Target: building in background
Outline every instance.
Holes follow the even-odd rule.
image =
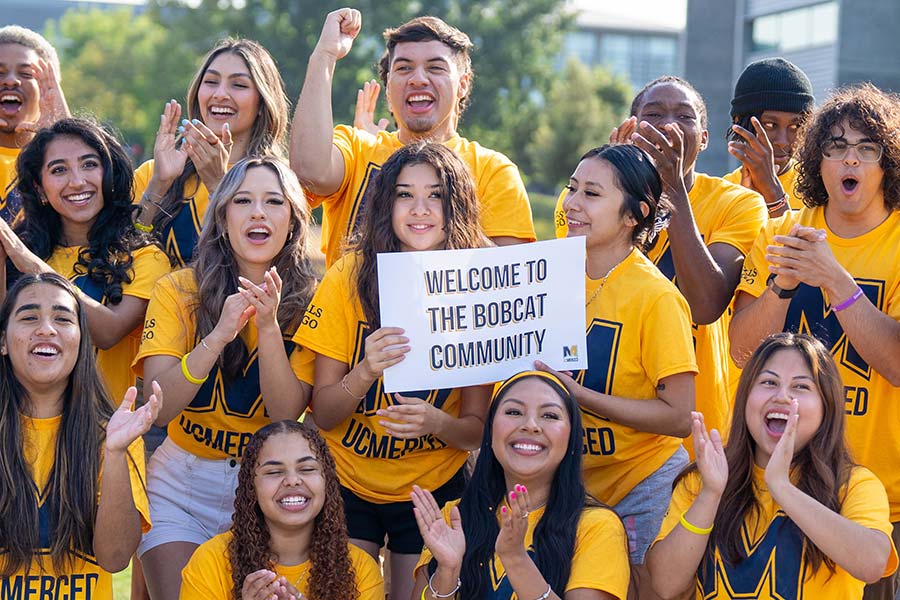
[[[143,6],[147,0],[0,0],[0,24],[16,24],[43,33],[48,20],[57,20],[68,10],[72,8],[108,8],[118,6]]]
[[[730,123],[730,101],[734,85],[741,71],[749,63],[766,57],[781,56],[798,65],[810,78],[817,100],[822,101],[832,89],[847,84],[869,81],[886,90],[900,91],[900,0],[689,0],[685,41],[685,76],[706,98],[710,119],[710,147],[699,157],[700,170],[713,174],[726,173],[738,164],[728,154],[724,137]]]
[[[572,56],[589,66],[606,66],[614,73],[626,77],[637,90],[649,81],[661,75],[682,73],[681,51],[684,28],[684,0],[667,1],[665,10],[653,10],[651,3],[643,2],[649,6],[644,7],[640,1],[624,3],[592,0],[575,0],[569,3],[576,18],[576,29],[565,36],[561,62]]]

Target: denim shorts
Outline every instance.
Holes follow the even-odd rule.
[[[657,536],[671,500],[674,480],[681,471],[689,462],[687,452],[680,445],[677,450],[664,464],[638,484],[612,508],[624,522],[629,545],[630,562],[634,565],[643,564],[645,554]]]
[[[147,484],[152,528],[143,537],[138,549],[138,556],[160,545],[172,542],[187,542],[200,544],[229,529],[231,525],[235,492],[240,465],[235,459],[222,459],[214,460],[201,458],[181,448],[167,437],[149,460],[147,471]]]

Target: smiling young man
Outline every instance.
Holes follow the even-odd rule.
[[[784,330],[815,335],[834,355],[844,386],[847,439],[854,459],[874,472],[883,481],[889,498],[894,543],[900,542],[900,447],[895,427],[900,420],[900,166],[900,148],[895,144],[900,131],[900,100],[868,84],[837,91],[810,120],[798,150],[798,188],[809,206],[769,221],[745,260],[729,334],[732,356],[740,366],[767,335]],[[896,576],[867,587],[865,599],[893,599],[897,584]]]
[[[754,190],[764,197],[770,216],[779,216],[789,209],[798,210],[804,205],[794,190],[797,174],[794,156],[799,129],[815,105],[812,86],[806,74],[794,64],[782,58],[770,58],[754,62],[747,66],[738,79],[731,104],[732,125],[727,135],[729,152],[741,162],[741,166],[723,178]]]
[[[472,44],[465,34],[434,17],[420,17],[385,32],[386,50],[379,64],[379,70],[389,107],[398,127],[396,132],[381,131],[376,134],[344,125],[333,126],[331,101],[333,72],[337,62],[349,52],[361,26],[361,16],[358,10],[344,8],[328,14],[316,47],[310,57],[305,81],[298,102],[291,133],[291,164],[310,196],[311,205],[323,204],[322,247],[329,267],[342,255],[346,240],[352,235],[363,212],[366,192],[381,165],[394,151],[411,142],[425,140],[442,143],[457,153],[468,165],[473,176],[481,210],[480,218],[484,231],[499,245],[535,240],[535,235],[528,198],[518,169],[507,157],[460,136],[457,131],[458,122],[469,100],[473,77],[469,54]]]
[[[21,148],[31,139],[38,128],[49,125],[68,114],[63,94],[58,84],[60,73],[59,61],[55,49],[43,36],[31,30],[15,25],[0,27],[0,217],[11,224],[21,208],[21,201],[16,191],[9,189],[15,178],[16,162]],[[45,98],[43,104],[50,108],[51,114],[42,115],[41,96],[43,87],[44,93],[53,94],[52,98]],[[48,72],[41,70],[41,60]]]

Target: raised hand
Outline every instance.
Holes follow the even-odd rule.
[[[530,509],[529,498],[527,488],[523,485],[516,484],[513,491],[508,493],[508,506],[501,506],[500,525],[500,532],[495,543],[495,551],[503,562],[505,557],[528,555],[525,546],[525,538],[528,528],[528,518]]]
[[[241,293],[237,292],[226,297],[219,320],[209,336],[223,347],[235,339],[240,332],[246,325],[250,318],[254,315],[256,310]]]
[[[365,357],[362,364],[368,376],[373,380],[382,376],[385,369],[398,363],[404,359],[406,354],[411,349],[408,345],[409,339],[403,335],[404,329],[393,327],[382,327],[368,336],[365,341]]]
[[[277,314],[281,296],[282,286],[282,281],[274,265],[264,273],[265,282],[258,287],[249,280],[243,277],[239,277],[240,288],[239,292],[255,310],[255,321],[258,329],[262,330],[273,327],[280,331],[277,319]]]
[[[358,91],[354,122],[354,127],[368,132],[373,135],[387,128],[389,121],[385,118],[380,119],[377,124],[374,121],[374,115],[377,105],[377,101],[380,90],[380,84],[374,80],[365,82],[364,87]]]
[[[630,116],[621,123],[618,127],[614,128],[610,134],[609,141],[610,144],[632,144],[632,136],[636,130],[637,122],[637,118],[634,116]]]
[[[440,566],[455,569],[460,568],[466,547],[465,536],[463,532],[460,514],[456,505],[451,509],[449,526],[445,520],[434,498],[430,492],[414,485],[410,495],[414,506],[414,513],[419,530],[426,545]]]
[[[153,177],[167,183],[166,188],[182,173],[188,156],[186,150],[178,145],[179,123],[182,113],[182,109],[179,103],[173,99],[166,103],[164,110],[160,118],[160,123],[155,140],[153,154],[154,162]]]
[[[301,600],[303,597],[286,579],[267,569],[261,569],[247,575],[242,585],[241,596],[244,600]]]
[[[728,465],[720,435],[716,428],[707,433],[704,421],[703,414],[696,411],[692,413],[692,434],[697,466],[702,480],[703,488],[720,498],[726,486],[728,478]]]
[[[793,485],[790,480],[790,468],[792,463],[799,420],[799,402],[792,397],[787,424],[770,457],[764,473],[764,480],[777,502],[776,494],[787,487]]]
[[[233,141],[228,123],[224,124],[221,131],[218,135],[197,119],[190,121],[183,119],[179,131],[183,131],[184,138],[182,143],[182,147],[195,166],[198,175],[211,196],[226,172],[233,145]]]
[[[633,143],[647,153],[655,164],[665,191],[669,192],[674,191],[685,190],[683,167],[683,133],[677,125],[669,123],[663,126],[662,132],[646,121],[642,121],[637,127],[637,131],[632,136]]]
[[[105,446],[108,451],[124,451],[139,437],[148,431],[158,414],[163,401],[162,391],[157,381],[152,382],[153,393],[144,405],[136,410],[131,410],[137,395],[136,387],[129,387],[119,407],[111,417],[107,424]]]
[[[827,287],[835,277],[845,272],[835,258],[827,241],[827,231],[799,225],[794,225],[787,236],[777,235],[773,237],[773,244],[766,247],[766,259],[770,264],[770,271],[778,276],[776,283],[780,286],[794,287],[801,282],[814,287]]]
[[[65,97],[54,70],[49,62],[39,59],[31,68],[33,75],[37,81],[39,89],[39,118],[33,122],[23,121],[16,128],[17,133],[33,134],[41,129],[49,126],[59,120],[71,116]]]
[[[326,53],[332,56],[335,60],[339,60],[348,54],[354,41],[361,29],[361,14],[358,10],[350,8],[342,8],[328,13],[314,52],[317,51]]]
[[[772,202],[781,197],[784,193],[783,187],[778,179],[774,158],[774,150],[763,127],[756,117],[752,117],[751,122],[756,134],[736,124],[732,125],[732,130],[745,141],[731,141],[727,144],[729,153],[742,162],[742,184],[764,196],[767,202]],[[749,178],[749,182],[744,181]]]
[[[379,416],[391,420],[383,420],[379,421],[391,436],[403,439],[413,439],[436,432],[435,428],[442,411],[426,401],[413,397],[408,397],[395,393],[394,397],[398,403],[385,409],[380,409],[375,413]]]
[[[9,258],[18,271],[22,273],[27,273],[34,274],[54,271],[48,265],[30,250],[26,246],[12,229],[7,222],[0,218],[0,245],[2,245],[3,251]]]

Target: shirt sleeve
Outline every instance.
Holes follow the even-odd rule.
[[[349,305],[352,301],[350,297],[350,282],[352,275],[351,261],[345,257],[330,268],[319,285],[307,310],[307,316],[293,337],[295,343],[318,354],[349,364],[351,363],[351,350],[350,345],[351,333],[353,310]],[[299,378],[303,374],[295,371]],[[297,366],[292,360],[292,366]]]
[[[774,237],[782,231],[789,230],[795,221],[795,211],[788,211],[784,216],[768,221],[758,235],[750,250],[745,257],[740,280],[736,291],[742,291],[754,297],[758,297],[766,290],[769,273],[769,265],[766,259],[766,247],[771,244]]]
[[[351,547],[351,558],[356,576],[357,591],[359,592],[359,600],[384,600],[384,582],[378,564],[366,553],[354,547]]]
[[[518,168],[507,157],[495,152],[483,172],[477,175],[476,179],[481,210],[480,220],[485,233],[490,237],[513,237],[533,242],[536,238],[530,203]]]
[[[232,585],[231,576],[224,567],[228,559],[224,554],[224,550],[217,537],[213,538],[198,547],[182,571],[182,582],[180,594],[180,600],[226,600],[231,598]]]
[[[768,214],[762,197],[754,191],[743,188],[736,189],[732,188],[729,192],[734,195],[728,200],[728,204],[722,218],[707,241],[707,246],[717,243],[724,243],[732,246],[746,256],[762,228],[768,220]]]
[[[123,285],[122,294],[149,300],[152,291],[159,279],[171,271],[171,264],[167,255],[155,245],[150,245],[133,252],[133,278],[131,282]]]
[[[884,487],[880,480],[868,469],[863,467],[856,467],[851,475],[841,506],[841,515],[850,520],[867,528],[885,533],[891,543],[890,554],[882,577],[890,576],[898,567],[898,557],[896,549],[891,538],[893,527],[890,521],[890,511],[887,495]]]
[[[619,518],[612,510],[603,508],[593,508],[585,510],[578,527],[576,546],[572,561],[570,576],[566,588],[566,592],[580,588],[602,590],[621,600],[626,599],[630,577],[628,544],[624,528]],[[602,567],[596,559],[603,556]]]
[[[663,378],[680,373],[698,373],[691,331],[690,310],[685,299],[673,289],[658,298],[642,318],[641,345],[642,363],[647,373],[652,379],[655,385]]]
[[[190,350],[189,346],[193,332],[188,330],[193,327],[182,310],[185,299],[178,293],[176,281],[171,274],[162,278],[154,288],[150,297],[139,351],[134,360],[133,367],[138,376],[143,376],[143,359],[148,356],[165,355],[180,358]]]
[[[344,175],[339,187],[334,193],[326,196],[320,196],[315,194],[307,193],[307,198],[310,208],[315,208],[324,203],[332,203],[346,197],[346,193],[353,178],[355,170],[355,157],[359,154],[357,140],[357,129],[344,125],[337,125],[333,131],[332,145],[340,151],[344,161]]]
[[[699,492],[700,483],[699,474],[695,472],[692,472],[682,478],[675,487],[665,516],[662,525],[654,543],[658,542],[668,536],[671,531],[678,525],[681,516],[690,508]]]
[[[134,172],[133,203],[139,203],[142,195],[148,186],[149,182],[152,177],[154,170],[154,161],[150,159],[139,166]]]

